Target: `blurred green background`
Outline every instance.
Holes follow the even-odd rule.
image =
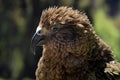
[[[30,44],[31,38],[34,33],[36,28],[38,25],[42,10],[47,8],[51,6],[69,6],[79,10],[82,11],[86,12],[97,33],[106,43],[110,45],[117,60],[120,61],[120,0],[0,0],[0,80],[35,80],[35,72],[40,55],[41,57],[40,53],[42,50],[42,48],[38,48],[37,52],[38,54],[37,55],[33,55],[30,50]]]

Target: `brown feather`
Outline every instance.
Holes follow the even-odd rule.
[[[114,74],[117,75],[115,74],[119,75],[120,71],[120,65],[117,65],[120,63],[115,64],[110,62],[114,60],[112,53],[112,52],[109,46],[97,36],[88,18],[84,13],[77,10],[73,10],[72,8],[64,7],[52,7],[54,8],[49,8],[43,11],[42,16],[41,14],[40,24],[43,29],[47,30],[48,31],[44,34],[48,36],[46,44],[43,45],[43,53],[41,58],[38,64],[38,67],[36,71],[36,79],[39,80],[115,80],[113,77]],[[56,25],[62,29],[54,34],[51,30],[55,25]],[[67,36],[63,37],[65,36],[62,34],[67,34]],[[67,29],[66,27],[67,25]]]

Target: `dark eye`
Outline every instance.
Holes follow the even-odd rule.
[[[42,30],[40,30],[36,33],[39,35],[41,35]]]
[[[58,31],[58,27],[53,27],[52,30],[54,31]]]

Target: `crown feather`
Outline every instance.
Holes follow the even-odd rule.
[[[75,24],[77,23],[81,24],[80,23],[86,22],[84,23],[90,23],[89,19],[88,18],[84,12],[81,12],[77,10],[75,10],[70,7],[69,8],[67,7],[58,7],[60,8],[56,7],[51,7],[47,9],[42,12],[41,18],[40,22],[41,20],[40,25],[41,23],[43,27],[48,27],[54,24],[59,24],[57,23],[62,24],[66,24],[70,22]]]

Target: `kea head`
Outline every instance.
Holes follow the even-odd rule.
[[[94,43],[94,33],[95,33],[93,29],[91,24],[90,23],[88,17],[85,15],[86,14],[77,10],[71,9],[73,8],[63,7],[51,7],[53,8],[49,8],[43,11],[40,20],[40,22],[36,30],[36,32],[32,38],[32,50],[34,54],[35,52],[35,46],[40,46],[45,45],[43,46],[48,46],[52,44],[57,45],[62,45],[66,46],[70,50],[77,50],[78,48],[78,52],[81,48],[82,52],[88,52],[92,47],[93,49]],[[51,45],[50,47],[52,47]]]

